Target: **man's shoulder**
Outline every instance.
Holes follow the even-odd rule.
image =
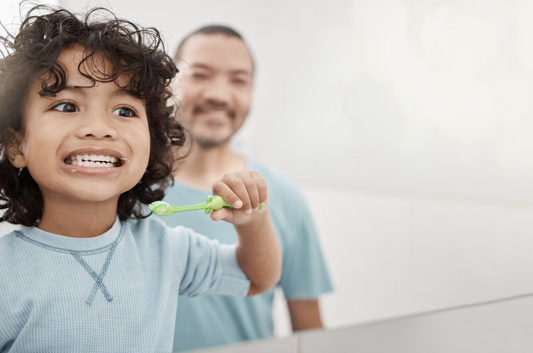
[[[287,176],[281,172],[270,167],[259,161],[255,159],[249,158],[250,170],[256,171],[264,177],[268,185],[270,193],[275,195],[280,198],[286,199],[290,199],[294,197],[300,198],[301,196],[299,188],[295,182]]]

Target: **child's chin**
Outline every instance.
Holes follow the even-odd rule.
[[[76,199],[83,202],[116,202],[120,196],[123,192],[115,190],[93,188],[89,190],[78,190],[71,195]]]

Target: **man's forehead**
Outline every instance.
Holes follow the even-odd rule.
[[[187,39],[180,51],[180,58],[192,67],[219,68],[231,71],[247,71],[253,74],[253,63],[251,55],[247,46],[241,39],[236,37],[218,33],[216,34],[196,34]]]

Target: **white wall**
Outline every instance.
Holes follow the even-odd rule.
[[[162,30],[172,54],[183,35],[205,23],[225,23],[240,29],[253,48],[259,67],[254,108],[239,144],[245,150],[292,176],[302,184],[321,233],[321,239],[336,287],[336,293],[323,299],[325,322],[331,327],[533,291],[530,279],[533,274],[533,223],[533,44],[533,3],[528,0],[341,0],[337,1],[317,0],[216,0],[174,1],[114,0],[89,4],[110,6],[122,16]],[[85,0],[60,0],[60,4],[74,11],[87,7]],[[277,332],[280,336],[289,333],[285,312],[277,307],[276,318],[285,318]]]
[[[59,0],[49,0],[45,1],[41,0],[35,0],[30,3],[27,2],[21,6],[21,0],[2,0],[1,2],[0,21],[6,28],[10,33],[16,33],[19,26],[21,22],[21,17],[23,17],[30,8],[38,4],[42,4],[57,5]],[[5,34],[5,30],[0,25],[0,32],[3,36]]]
[[[533,210],[481,203],[374,193],[363,190],[315,185],[309,185],[304,188],[315,215],[337,291],[334,295],[325,297],[323,303],[326,322],[335,327],[357,322],[362,322],[507,297],[533,291],[530,279],[533,273],[533,221]],[[325,204],[336,205],[349,204],[349,207],[321,208]]]
[[[0,18],[1,23],[11,32],[15,33],[17,28],[16,23],[20,24],[19,1],[9,0],[3,0],[1,5]],[[6,34],[5,30],[0,25],[0,32],[3,36]]]

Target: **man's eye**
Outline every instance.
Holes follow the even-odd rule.
[[[62,103],[52,108],[55,110],[63,112],[68,112],[70,113],[77,112],[79,111],[77,107],[74,104],[70,103]]]
[[[113,111],[113,114],[123,117],[134,117],[135,115],[134,111],[131,109],[126,107],[122,107]]]
[[[194,73],[192,76],[197,79],[203,79],[207,78],[207,75],[202,73]]]

